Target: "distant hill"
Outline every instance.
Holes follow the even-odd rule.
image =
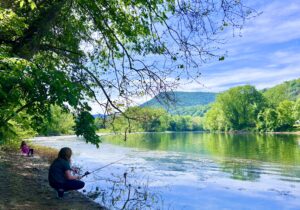
[[[262,90],[262,91],[266,98],[267,97],[272,104],[276,105],[282,101],[285,100],[295,100],[299,98],[300,96],[300,78],[293,80],[284,82],[284,83],[277,85],[271,88]]]
[[[208,104],[214,102],[217,94],[216,93],[204,92],[174,92],[172,93],[162,93],[150,100],[141,105],[141,107],[148,107],[163,108],[169,112],[171,114],[186,115],[199,116],[203,116],[203,115],[209,108]],[[170,103],[166,102],[167,95],[165,94],[169,94],[169,96],[173,99]]]
[[[95,118],[105,118],[106,115],[102,114],[93,114],[92,116]]]
[[[172,109],[169,110],[169,113],[173,115],[182,115],[199,116],[203,117],[205,113],[211,108],[211,104],[209,104],[205,105],[189,106],[183,107],[179,107]]]

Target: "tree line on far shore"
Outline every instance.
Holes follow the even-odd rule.
[[[271,95],[269,92],[265,94],[257,90],[253,86],[247,85],[245,86],[235,87],[218,95],[216,101],[211,108],[206,114],[204,118],[204,128],[213,131],[238,131],[242,130],[261,131],[290,131],[294,129],[294,125],[300,120],[300,97],[296,100],[289,100],[285,98],[286,96],[280,96],[278,92],[274,91]],[[279,99],[280,97],[284,100],[272,100],[275,98]]]
[[[291,131],[299,129],[298,127],[300,116],[300,99],[297,95],[299,91],[299,79],[288,83],[284,83],[268,90],[259,91],[253,86],[248,85],[235,87],[228,90],[218,95],[215,102],[209,105],[209,110],[201,116],[181,115],[170,114],[164,108],[142,107],[131,107],[126,110],[123,115],[118,115],[95,118],[95,123],[96,129],[100,132],[152,132],[175,131],[201,131],[205,130],[214,131],[257,131],[261,132],[286,131]],[[39,131],[40,134],[45,135],[70,134],[75,123],[71,114],[65,113],[61,108],[53,106],[51,109],[51,116],[44,121]],[[286,91],[288,84],[290,88],[289,95]]]
[[[230,89],[218,95],[215,102],[206,106],[210,108],[199,116],[183,115],[176,115],[168,113],[165,109],[161,108],[145,107],[131,107],[126,110],[123,115],[116,115],[104,116],[93,119],[95,128],[99,132],[152,132],[175,131],[201,131],[205,130],[212,131],[256,131],[263,132],[299,130],[300,110],[300,99],[297,95],[299,91],[299,78],[291,83],[293,87],[290,91],[294,94],[286,94],[282,85],[280,85],[268,90],[259,91],[254,87],[249,85],[236,87]],[[22,138],[37,135],[44,135],[48,136],[53,135],[74,134],[74,127],[76,123],[74,116],[65,109],[58,106],[51,106],[49,115],[41,120],[38,127],[35,131],[29,126],[35,119],[29,117],[25,114],[16,120],[13,126],[15,130],[11,132],[17,132]],[[21,125],[18,120],[22,121]]]

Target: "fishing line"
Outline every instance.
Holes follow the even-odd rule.
[[[88,175],[96,172],[97,171],[101,170],[102,169],[118,162],[120,162],[120,161],[125,159],[127,157],[124,157],[120,159],[110,163],[94,170],[90,172],[86,171],[88,172],[84,172],[86,173],[80,178],[83,178]]]

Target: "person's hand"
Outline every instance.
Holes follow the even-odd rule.
[[[88,171],[86,171],[83,176],[86,176],[90,174],[90,172]]]
[[[72,171],[77,174],[79,173],[79,168],[75,167],[72,167]]]

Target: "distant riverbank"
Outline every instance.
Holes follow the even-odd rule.
[[[248,131],[210,131],[206,131],[202,130],[204,131],[172,131],[154,132],[134,132],[128,133],[125,135],[131,134],[139,134],[158,133],[212,133],[229,134],[251,134],[255,133],[268,134],[277,134],[300,135],[300,131],[290,131],[266,132]],[[101,136],[114,135],[124,135],[126,134],[123,132],[115,132],[117,133],[111,132],[97,132],[97,135]],[[66,135],[70,137],[72,135]],[[75,136],[74,134],[73,136]]]
[[[295,131],[293,132],[268,132],[266,133],[277,134],[291,134],[300,135],[300,131]]]

